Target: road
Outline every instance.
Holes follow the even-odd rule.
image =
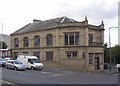
[[[2,79],[13,83],[20,84],[117,84],[118,82],[118,76],[117,74],[113,74],[99,73],[93,73],[83,72],[85,73],[81,72],[71,71],[60,69],[48,69],[46,68],[41,71],[32,70],[20,71],[14,71],[16,70],[2,68]]]

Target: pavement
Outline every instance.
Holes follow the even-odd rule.
[[[5,86],[9,84],[10,85],[15,86],[19,86],[15,84],[4,80],[2,80],[2,86]]]

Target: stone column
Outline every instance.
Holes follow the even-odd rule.
[[[60,28],[56,29],[56,40],[55,38],[56,42],[56,46],[58,46],[59,48],[60,44],[60,40],[59,35],[60,37],[59,33],[59,29]]]

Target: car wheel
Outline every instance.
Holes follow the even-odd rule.
[[[34,70],[34,68],[35,67],[31,66],[31,70]]]
[[[13,67],[15,68],[13,69],[17,71],[17,67]]]
[[[42,67],[40,68],[38,69],[41,70],[44,68]]]
[[[5,66],[6,69],[8,69],[8,66]]]

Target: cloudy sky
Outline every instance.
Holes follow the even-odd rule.
[[[85,16],[87,16],[89,24],[98,25],[100,25],[102,20],[104,21],[105,27],[105,42],[109,43],[109,32],[108,32],[109,27],[118,27],[118,4],[119,0],[0,0],[0,23],[3,23],[3,33],[8,35],[12,33],[25,25],[32,22],[34,20],[32,19],[44,20],[64,16],[66,16],[78,21],[83,21]],[[118,44],[118,30],[114,28],[112,28],[111,31],[111,36],[112,46],[114,46],[116,44]]]

